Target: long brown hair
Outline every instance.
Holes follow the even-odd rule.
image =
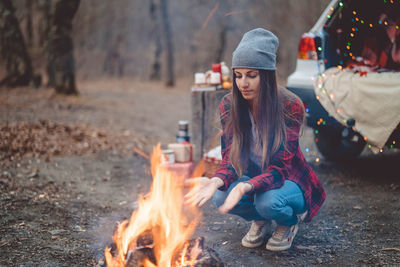
[[[283,145],[286,150],[285,142],[287,134],[285,120],[295,120],[292,114],[287,111],[284,106],[284,100],[288,99],[291,100],[298,98],[293,94],[283,87],[278,89],[275,71],[265,70],[259,70],[260,80],[260,88],[259,93],[255,101],[254,112],[255,116],[254,119],[256,123],[262,148],[262,154],[261,169],[264,170],[270,163],[271,156],[279,150]],[[230,155],[230,161],[240,178],[247,169],[250,154],[250,149],[252,140],[251,123],[249,112],[249,105],[247,100],[245,100],[240,92],[236,83],[236,75],[233,73],[233,84],[231,108],[227,127],[232,133],[232,141]]]

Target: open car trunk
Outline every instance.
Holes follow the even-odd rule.
[[[379,149],[386,147],[399,147],[400,127],[400,60],[392,51],[400,50],[400,1],[390,0],[348,0],[339,2],[334,11],[329,15],[323,30],[323,35],[320,40],[323,48],[318,57],[324,61],[325,71],[315,82],[315,92],[319,101],[329,114],[345,126],[350,119],[356,123],[347,128],[356,130],[367,143]]]
[[[377,42],[373,43],[374,48],[378,50],[384,50],[390,41],[386,32],[389,23],[394,23],[397,28],[397,39],[400,38],[399,34],[400,14],[400,1],[394,0],[349,0],[345,1],[341,1],[342,5],[339,2],[337,7],[328,20],[324,27],[324,55],[321,55],[325,61],[326,70],[331,67],[340,65],[346,67],[356,62],[358,63],[367,56],[362,54],[364,46],[369,43],[371,39],[376,39]],[[386,69],[400,71],[400,63],[395,66],[391,63],[386,66],[380,66]]]

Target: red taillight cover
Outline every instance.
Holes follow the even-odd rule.
[[[298,53],[298,59],[306,59],[317,60],[317,54],[315,42],[313,37],[307,34],[304,34],[301,39],[299,44]]]

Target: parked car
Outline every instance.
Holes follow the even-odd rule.
[[[326,111],[316,97],[314,90],[314,80],[327,69],[335,66],[346,67],[354,61],[356,56],[360,54],[364,43],[369,34],[368,29],[372,25],[363,25],[358,28],[354,28],[354,20],[377,21],[380,14],[385,11],[393,12],[394,16],[400,17],[400,1],[381,0],[332,0],[311,30],[303,35],[299,43],[297,63],[295,71],[288,77],[287,88],[299,96],[304,103],[306,111],[307,125],[315,129],[315,139],[317,147],[324,157],[331,160],[341,160],[357,157],[362,151],[366,144],[363,136],[353,130],[355,121],[351,119],[347,120],[347,125],[337,121]],[[400,130],[399,125],[386,143],[390,147],[400,147],[400,142],[392,142],[396,139],[400,141]],[[348,53],[347,35],[351,35],[353,32],[358,34],[352,40],[352,53]],[[354,14],[363,14],[364,18],[359,18]]]

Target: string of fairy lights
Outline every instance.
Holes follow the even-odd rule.
[[[387,17],[379,18],[375,21],[369,20],[362,15],[358,10],[353,10],[352,13],[353,17],[351,19],[352,24],[351,31],[347,36],[345,43],[345,50],[343,54],[345,57],[349,57],[354,60],[356,59],[356,55],[352,49],[352,42],[360,31],[360,28],[367,28],[371,30],[378,26],[382,25],[387,26],[391,26],[390,23],[394,23],[388,21]],[[319,91],[323,94],[328,94],[325,88],[325,82],[328,76],[323,73],[320,73],[317,78],[316,85]],[[343,66],[343,62],[342,59],[337,67],[338,73],[343,72],[348,70]],[[384,149],[375,147],[368,143],[368,148],[374,152],[383,152]],[[341,117],[344,125],[346,125],[347,120],[341,113],[341,109],[336,109],[337,114]],[[337,106],[334,101],[335,95],[331,93],[327,97],[333,106]],[[317,122],[318,126],[325,125],[328,123],[321,117]],[[328,20],[332,18],[332,15],[334,11],[334,7],[331,7],[327,15]],[[344,6],[344,2],[338,2],[338,12],[340,13]],[[386,4],[394,4],[396,0],[382,0]],[[389,147],[386,147],[388,150],[395,147],[396,141],[392,141]],[[319,142],[318,137],[319,131],[317,128],[314,132],[316,137],[315,142]],[[393,24],[397,31],[400,28],[398,24]],[[304,152],[309,153],[310,149],[306,147]],[[314,161],[318,163],[321,160],[317,157]],[[317,47],[318,51],[322,51],[322,47]],[[320,96],[316,95],[317,100],[320,100]],[[332,74],[329,76],[333,77],[337,74]],[[363,137],[365,141],[369,140],[365,137]]]
[[[379,25],[390,26],[390,23],[387,18],[381,19],[383,20],[378,19],[374,21],[369,21],[371,20],[365,18],[358,10],[353,10],[352,13],[353,17],[351,19],[353,26],[351,27],[351,31],[347,36],[345,43],[345,47],[346,51],[342,54],[346,57],[351,57],[354,61],[356,58],[355,54],[352,50],[352,42],[360,31],[360,28],[367,26],[371,31],[375,27]],[[327,15],[328,22],[332,17],[332,15],[335,9],[334,7],[331,7]],[[338,6],[338,13],[340,13],[344,7],[344,3],[339,1]],[[383,0],[384,4],[394,4],[397,2],[394,0]],[[400,29],[400,25],[394,23],[394,27],[398,30]],[[318,51],[322,51],[322,47],[317,47]],[[339,65],[343,66],[343,61],[341,60]],[[396,1],[399,2],[399,0]]]
[[[352,13],[353,17],[351,20],[353,24],[350,34],[348,36],[347,42],[345,43],[346,47],[346,52],[344,52],[344,56],[350,56],[355,61],[356,57],[352,50],[352,41],[360,31],[360,28],[366,26],[369,30],[373,30],[376,27],[380,25],[389,26],[391,26],[389,21],[387,17],[383,18],[378,18],[377,20],[371,21],[370,21],[363,16],[359,11],[353,10]],[[393,25],[398,31],[399,29],[399,25],[395,24]],[[390,0],[391,5],[392,4],[394,4],[394,0]],[[385,4],[390,1],[385,0],[384,0]]]

